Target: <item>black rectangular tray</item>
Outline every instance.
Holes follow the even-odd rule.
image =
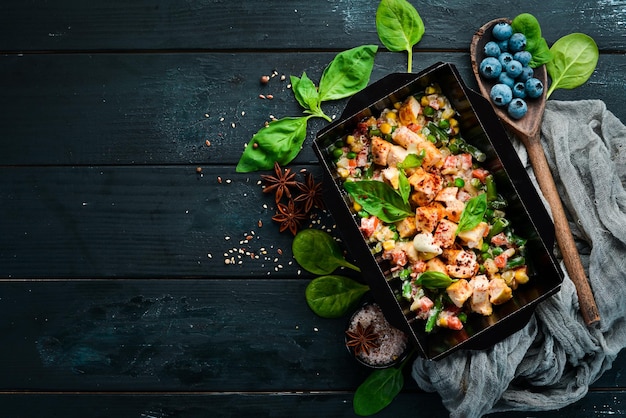
[[[418,73],[393,73],[372,84],[351,98],[339,119],[318,132],[312,146],[324,171],[324,198],[349,252],[361,268],[363,278],[369,286],[373,297],[382,308],[389,322],[407,333],[422,356],[434,360],[443,358],[458,349],[485,349],[527,325],[538,303],[559,291],[563,278],[563,274],[554,256],[554,225],[504,129],[489,102],[479,94],[466,87],[455,67],[448,63],[438,63]],[[459,331],[444,329],[428,334],[424,330],[424,321],[415,320],[409,312],[410,303],[400,296],[400,279],[391,278],[388,262],[373,254],[361,233],[357,216],[351,209],[350,199],[343,187],[327,147],[353,130],[362,119],[373,115],[377,117],[384,108],[391,108],[394,103],[419,92],[432,83],[437,83],[459,114],[458,120],[463,138],[486,153],[487,159],[482,165],[492,172],[496,179],[498,190],[508,201],[507,216],[517,234],[528,239],[527,247],[530,281],[516,289],[511,300],[494,308],[491,316],[470,315],[463,329]]]

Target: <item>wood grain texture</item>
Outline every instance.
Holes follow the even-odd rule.
[[[291,255],[291,233],[278,233],[278,225],[272,221],[276,206],[271,196],[263,193],[260,173],[237,174],[232,166],[210,166],[197,173],[196,166],[118,166],[82,167],[60,167],[0,168],[0,176],[11,181],[0,183],[0,229],[3,235],[0,244],[0,278],[25,278],[168,277],[252,277],[297,277],[300,270]],[[326,212],[315,211],[310,221],[332,231],[334,222]],[[300,169],[307,169],[321,180],[320,168],[316,166],[294,167],[300,181],[304,179]]]
[[[205,0],[165,3],[144,0],[126,4],[99,0],[86,3],[76,0],[57,2],[38,0],[25,3],[18,0],[10,0],[0,4],[0,51],[21,52],[59,50],[182,50],[205,49],[238,50],[261,49],[344,49],[366,43],[379,43],[373,19],[378,3],[349,0],[331,0],[323,2],[269,0],[262,3]],[[573,3],[530,1],[523,2],[457,1],[412,2],[418,10],[426,25],[426,33],[419,45],[419,49],[468,49],[471,36],[480,24],[498,17],[513,17],[519,13],[531,11],[541,23],[546,39],[551,43],[569,32],[584,32],[595,38],[601,50],[626,51],[624,36],[626,12],[620,2],[586,0]]]
[[[0,113],[0,165],[21,165],[236,164],[245,145],[270,117],[299,116],[301,112],[286,81],[274,77],[266,87],[259,83],[260,76],[275,69],[286,76],[306,73],[317,82],[324,68],[335,57],[334,53],[281,54],[262,53],[263,54],[104,54],[0,56],[0,87],[5,105]],[[603,99],[619,119],[626,120],[626,109],[622,105],[626,90],[620,75],[626,72],[626,55],[602,55],[596,71],[586,84],[574,90],[557,90],[550,100]],[[415,56],[414,68],[417,72],[440,60],[455,63],[468,87],[477,89],[467,53],[423,53]],[[405,57],[398,53],[378,53],[371,81],[376,81],[391,72],[404,72]],[[316,132],[327,124],[322,119],[314,119],[309,124],[307,140],[297,163],[308,163],[317,161],[310,146]],[[322,108],[331,116],[340,116],[346,101],[326,103]],[[273,94],[274,100],[259,99],[259,94]]]
[[[211,0],[152,2],[10,0],[0,3],[0,282],[0,402],[3,417],[194,417],[199,416],[352,417],[353,392],[369,373],[351,359],[342,344],[344,319],[324,320],[311,313],[302,296],[311,276],[300,272],[290,253],[291,236],[279,233],[272,221],[273,199],[262,193],[257,174],[237,174],[233,171],[244,145],[269,117],[296,116],[301,111],[284,81],[274,77],[266,87],[258,82],[262,74],[301,75],[304,70],[316,82],[328,62],[341,50],[367,43],[378,44],[373,18],[377,3],[351,0],[238,2]],[[573,91],[556,91],[550,100],[602,99],[616,116],[626,121],[624,74],[626,70],[626,10],[618,1],[510,2],[413,1],[425,22],[426,34],[415,50],[415,71],[441,60],[455,63],[468,85],[476,89],[467,52],[477,26],[493,18],[531,11],[540,20],[549,43],[570,32],[583,32],[593,36],[603,54],[589,82]],[[493,414],[488,417],[586,417],[624,414],[626,356],[622,353],[582,400],[559,411]],[[400,417],[419,408],[434,417],[448,414],[438,395],[421,392],[406,372],[404,391],[378,417]],[[406,68],[405,54],[379,51],[371,81]],[[310,143],[325,122],[317,119],[310,124],[305,147],[293,166],[320,174]],[[329,115],[339,116],[346,100],[323,105]],[[320,223],[332,229],[332,220],[322,215]],[[273,100],[259,100],[259,94],[273,94]]]

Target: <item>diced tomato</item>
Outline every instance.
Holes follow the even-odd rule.
[[[451,316],[447,318],[447,324],[449,329],[456,330],[460,330],[463,328],[463,324],[460,319],[456,316]]]
[[[393,250],[385,251],[382,255],[383,259],[392,261],[390,262],[397,266],[403,266],[407,264],[408,260],[405,251],[396,249],[391,249]]]
[[[481,168],[477,168],[472,171],[472,175],[473,177],[478,179],[482,182],[484,182],[486,178],[490,173],[486,170]]]
[[[494,258],[495,265],[499,268],[503,268],[505,267],[509,257],[505,254],[507,253],[502,253]]]
[[[380,220],[375,216],[370,216],[366,218],[361,218],[361,224],[360,228],[362,232],[367,238],[371,237],[377,228],[380,222]]]
[[[457,156],[455,155],[448,155],[444,161],[443,168],[444,169],[452,169],[457,168],[458,160]]]
[[[472,167],[472,158],[471,154],[467,153],[463,153],[465,154],[460,154],[461,165],[461,169],[466,170]]]
[[[408,129],[416,133],[420,132],[422,128],[420,125],[414,123],[410,123],[408,126]]]
[[[434,302],[432,300],[425,296],[424,296],[417,300],[420,312],[426,313],[430,311],[433,307],[434,306]]]
[[[509,242],[504,232],[502,232],[497,234],[491,238],[491,242],[493,245],[500,246],[508,245]]]

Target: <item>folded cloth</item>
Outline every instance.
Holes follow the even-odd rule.
[[[560,194],[600,312],[601,322],[595,326],[587,327],[580,314],[576,291],[567,273],[560,292],[540,304],[527,326],[489,349],[481,351],[462,350],[439,361],[429,361],[419,357],[413,364],[412,375],[422,390],[439,393],[451,417],[474,418],[491,412],[518,410],[548,410],[561,408],[584,397],[590,385],[609,369],[621,349],[626,346],[626,254],[626,127],[599,100],[567,101],[549,100],[542,124],[542,141],[548,161]],[[534,179],[524,148],[517,143],[516,149]]]

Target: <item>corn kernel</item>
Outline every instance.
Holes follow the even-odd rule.
[[[426,95],[424,97],[423,95],[420,101],[421,106],[427,106],[431,103]]]
[[[338,168],[337,170],[341,178],[342,177],[344,179],[348,177],[349,175],[349,170],[344,168]]]
[[[350,145],[354,143],[355,139],[356,138],[352,135],[348,135],[346,138],[346,144]]]
[[[446,108],[442,113],[442,115],[441,115],[443,119],[449,119],[453,117],[455,113],[453,109],[451,108]]]
[[[425,90],[425,94],[430,95],[428,94],[433,94],[437,92],[436,88],[433,86],[427,86]]]
[[[382,243],[382,245],[383,249],[387,251],[391,250],[395,248],[395,241],[393,240],[387,240]]]
[[[394,104],[394,108],[397,110],[399,110],[401,108],[402,104],[401,102],[395,102]]]
[[[396,120],[397,116],[398,115],[394,112],[388,112],[386,115],[388,119],[392,120]]]
[[[385,122],[386,123],[382,123],[379,128],[381,132],[381,133],[386,135],[391,133],[392,129],[392,128],[390,124]]]
[[[512,270],[506,270],[508,271],[504,271],[501,275],[501,278],[504,280],[507,285],[510,285],[513,281],[515,277],[515,272]]]
[[[358,212],[362,210],[362,206],[357,202],[355,201],[353,204],[353,208],[355,212]]]
[[[449,121],[451,127],[455,127],[458,126],[459,123],[457,119],[453,118],[450,118]]]
[[[529,278],[526,267],[521,267],[513,271],[516,273],[514,273],[515,281],[520,284],[524,284],[528,282]]]

